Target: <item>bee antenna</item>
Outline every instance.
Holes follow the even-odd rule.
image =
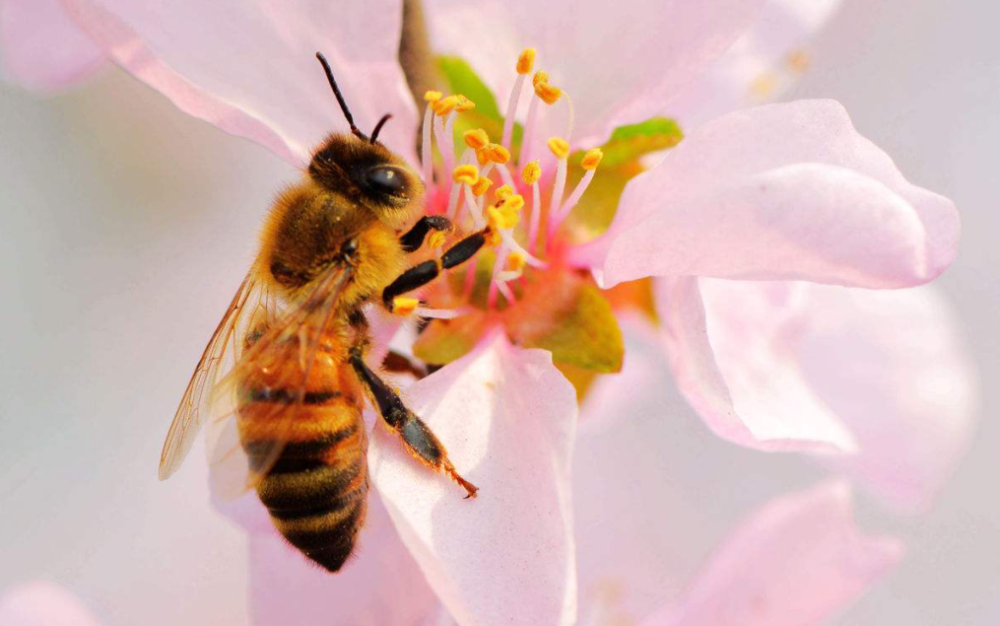
[[[372,144],[376,143],[377,138],[381,130],[385,124],[392,116],[389,112],[382,117],[376,125],[372,133],[370,140]]]
[[[353,117],[337,84],[330,66],[326,58],[321,52],[317,52],[316,57],[322,65],[329,83],[334,93],[353,134],[363,140],[369,140],[356,126]]]

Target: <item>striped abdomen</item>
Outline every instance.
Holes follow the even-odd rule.
[[[286,539],[319,565],[332,572],[338,571],[351,553],[365,516],[368,485],[366,459],[367,441],[356,384],[332,356],[330,349],[322,351],[313,363],[302,401],[297,403],[300,384],[293,385],[290,381],[302,382],[299,367],[299,342],[292,341],[272,350],[275,354],[259,355],[267,364],[242,381],[241,403],[238,410],[240,438],[252,466],[262,464],[276,438],[287,442],[270,470],[257,486],[258,495],[271,514],[273,523]]]

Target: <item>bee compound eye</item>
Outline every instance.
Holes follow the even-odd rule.
[[[402,195],[406,187],[406,182],[404,174],[394,167],[388,166],[377,166],[370,169],[367,173],[366,180],[373,190],[390,195]]]

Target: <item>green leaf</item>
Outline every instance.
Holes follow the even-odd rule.
[[[494,96],[489,88],[466,61],[456,56],[439,56],[437,59],[438,67],[447,80],[450,92],[454,94],[463,94],[474,102],[476,106],[474,110],[477,114],[489,119],[502,123],[503,119]]]
[[[456,56],[438,56],[437,67],[446,78],[448,91],[454,94],[463,94],[476,104],[475,109],[458,115],[454,124],[456,153],[460,154],[464,147],[461,138],[465,131],[481,128],[486,131],[492,141],[498,142],[502,139],[504,120],[494,95],[490,89],[467,62]],[[523,135],[523,126],[515,121],[512,134],[511,145],[512,155],[517,158]]]
[[[554,361],[601,373],[621,371],[624,352],[622,334],[608,302],[588,276],[570,273],[566,268],[559,268],[538,277],[538,282],[526,291],[524,298],[511,307],[504,319],[509,336],[520,345],[531,348],[541,348],[551,351]]]
[[[661,117],[654,117],[640,123],[617,127],[612,133],[610,138],[601,148],[604,154],[600,167],[608,169],[623,166],[645,154],[674,147],[683,139],[683,134],[677,123],[672,119]],[[575,157],[582,160],[582,151]]]

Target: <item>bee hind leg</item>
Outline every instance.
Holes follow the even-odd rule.
[[[382,418],[389,427],[399,435],[407,449],[418,459],[433,468],[446,474],[467,491],[467,498],[475,498],[479,488],[460,476],[451,462],[443,445],[425,423],[409,409],[405,406],[398,394],[365,364],[360,350],[353,350],[350,357],[352,367],[376,405]]]

